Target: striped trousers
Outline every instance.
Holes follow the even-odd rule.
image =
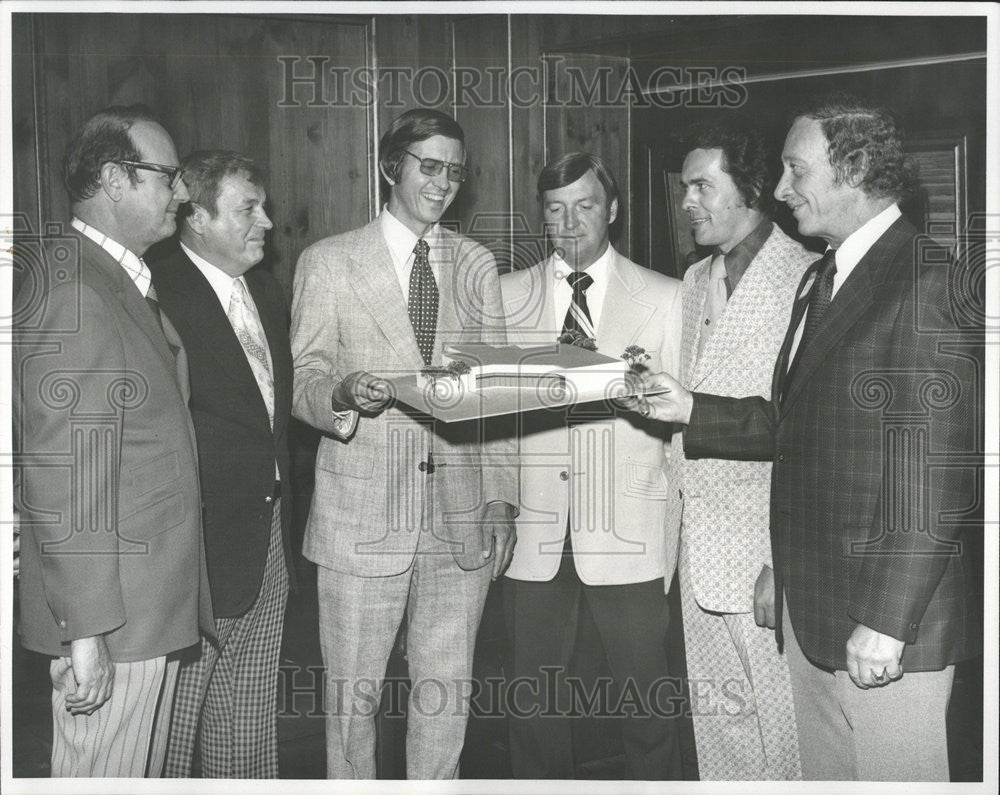
[[[192,762],[196,740],[201,759],[201,776],[208,778],[266,779],[278,777],[277,740],[277,695],[280,648],[284,614],[288,590],[288,577],[282,547],[280,501],[274,503],[270,540],[260,591],[254,603],[246,613],[236,618],[216,618],[218,647],[202,638],[199,658],[182,663],[168,741],[165,777],[187,777],[192,775]]]
[[[115,673],[111,698],[90,715],[73,715],[66,711],[66,695],[75,692],[75,681],[68,657],[51,660],[53,735],[51,777],[158,777],[163,764],[162,755],[158,759],[154,750],[159,744],[153,740],[154,726],[158,730],[168,722],[171,698],[178,671],[178,661],[171,655],[136,662],[114,663]]]

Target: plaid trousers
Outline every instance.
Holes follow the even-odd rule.
[[[168,745],[164,777],[187,777],[192,775],[192,760],[196,738],[201,758],[201,776],[208,778],[232,778],[261,779],[278,777],[277,739],[277,694],[280,648],[288,582],[282,547],[280,504],[280,498],[274,504],[270,542],[260,591],[249,611],[236,618],[217,618],[218,648],[202,638],[199,658],[181,666]]]

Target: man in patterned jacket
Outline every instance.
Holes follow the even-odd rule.
[[[688,674],[701,780],[799,779],[800,767],[787,662],[774,644],[773,587],[768,519],[771,463],[684,458],[682,466],[685,500],[679,569]],[[681,380],[685,387],[735,397],[769,394],[772,370],[784,335],[796,285],[814,256],[790,238],[769,218],[771,188],[764,145],[758,132],[731,123],[699,125],[689,131],[682,178],[685,189],[684,205],[697,244],[712,248],[712,254],[691,266],[684,276],[684,312]]]

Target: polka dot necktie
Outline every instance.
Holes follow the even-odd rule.
[[[408,312],[425,366],[430,364],[434,347],[439,303],[439,291],[428,259],[429,245],[422,237],[417,242],[414,248],[414,261],[409,283]]]
[[[573,292],[572,300],[566,314],[563,327],[563,332],[577,330],[591,339],[596,339],[596,334],[587,303],[586,291],[593,283],[593,278],[584,272],[574,271],[565,277]]]

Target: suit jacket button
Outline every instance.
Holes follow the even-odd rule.
[[[919,627],[919,623],[914,622],[909,625],[909,629],[912,631],[917,631]]]
[[[783,453],[779,453],[777,457],[777,461],[780,463],[784,463],[785,461],[785,456]]]
[[[569,472],[564,470],[560,472],[559,476],[562,481],[568,481],[569,477]]]
[[[269,495],[265,498],[265,502],[269,504],[273,502],[273,496]]]
[[[66,620],[60,620],[59,619],[58,624],[60,628],[64,629],[68,626]]]

